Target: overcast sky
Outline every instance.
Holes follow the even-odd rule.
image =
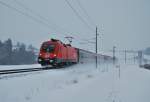
[[[150,46],[150,0],[79,0],[82,6],[86,11],[90,17],[90,20],[81,8],[77,0],[68,0],[72,6],[84,20],[86,24],[80,20],[75,13],[69,6],[65,0],[0,0],[10,6],[9,8],[0,3],[0,39],[5,40],[10,37],[16,44],[17,41],[22,42],[28,44],[32,44],[38,48],[42,42],[51,38],[56,38],[60,39],[64,42],[67,42],[63,37],[70,35],[74,37],[73,44],[74,46],[90,50],[94,50],[94,45],[89,43],[90,44],[82,44],[85,43],[81,40],[87,39],[91,39],[95,37],[95,25],[99,26],[98,27],[98,32],[100,35],[98,38],[98,42],[99,50],[110,50],[115,45],[119,49],[141,49]],[[25,15],[21,14],[14,10],[14,8],[24,13]]]

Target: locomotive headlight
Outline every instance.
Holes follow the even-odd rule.
[[[50,60],[50,62],[53,62],[53,60]]]
[[[42,61],[39,57],[38,61],[41,62]]]
[[[58,55],[55,54],[52,56],[56,57]]]

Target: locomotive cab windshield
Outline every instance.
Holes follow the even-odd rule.
[[[45,52],[52,53],[54,52],[55,46],[54,44],[43,44],[41,49]]]

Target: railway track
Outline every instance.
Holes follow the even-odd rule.
[[[32,72],[45,70],[49,70],[55,67],[46,67],[44,68],[32,68],[22,69],[18,69],[4,70],[0,70],[0,75],[8,74],[19,73]]]
[[[56,66],[55,67],[53,66],[48,66],[36,68],[32,68],[20,69],[16,69],[4,70],[0,70],[0,75],[10,74],[17,73],[21,73],[30,72],[41,71],[55,69],[61,69],[66,68],[70,66],[74,65],[73,63],[72,65],[58,66],[60,67]]]

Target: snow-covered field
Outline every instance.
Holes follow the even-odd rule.
[[[0,102],[150,102],[150,70],[142,69],[135,65],[116,65],[114,66],[110,64],[99,65],[97,69],[96,69],[94,64],[90,64],[86,65],[82,64],[78,64],[70,67],[66,69],[56,69],[39,72],[36,72],[25,74],[22,77],[17,74],[7,76],[0,76],[1,77],[0,82]]]

